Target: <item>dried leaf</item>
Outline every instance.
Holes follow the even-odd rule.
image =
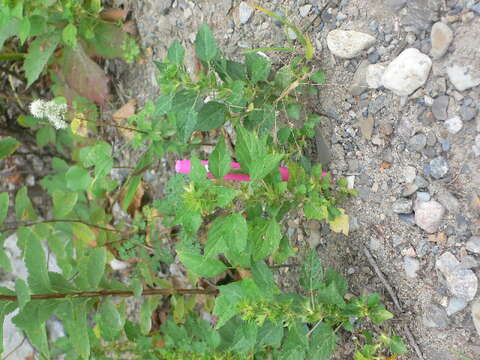
[[[135,111],[135,107],[137,103],[135,99],[131,99],[116,111],[111,115],[116,124],[120,126],[125,126],[126,120],[130,117],[134,115]],[[120,133],[127,139],[133,139],[133,133],[128,130],[119,128]]]
[[[72,121],[70,125],[70,127],[73,133],[83,137],[87,137],[88,136],[88,132],[87,123],[85,120],[85,116],[81,113],[75,113],[75,116]]]
[[[108,79],[105,75],[104,71],[100,68],[98,64],[88,57],[80,43],[75,49],[66,49],[64,54],[63,69],[63,75],[68,85],[80,95],[101,105],[104,105],[109,94]]]
[[[128,14],[129,10],[128,8],[123,9],[119,8],[110,8],[103,10],[100,14],[100,16],[103,20],[115,22],[125,20]]]
[[[349,230],[349,219],[348,215],[345,215],[343,209],[339,209],[342,213],[343,214],[337,216],[333,221],[329,221],[329,223],[331,230],[338,233],[342,233],[347,236],[348,236]]]

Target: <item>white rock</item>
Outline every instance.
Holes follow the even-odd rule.
[[[253,13],[254,9],[247,4],[247,3],[242,1],[239,6],[239,19],[241,24],[244,24],[248,22],[251,17]]]
[[[312,5],[310,4],[306,4],[308,5],[301,6],[299,10],[299,12],[300,16],[305,17],[308,15],[312,7]]]
[[[478,280],[472,270],[462,268],[459,262],[452,253],[446,252],[439,257],[436,262],[436,266],[443,274],[446,280],[449,291],[455,296],[465,301],[469,301],[473,300],[476,294],[478,286]]]
[[[411,166],[406,166],[404,170],[403,171],[404,182],[407,183],[411,183],[415,180],[416,176],[416,171],[415,167]]]
[[[417,202],[414,210],[415,212],[415,221],[417,225],[422,229],[428,233],[432,233],[436,232],[438,228],[445,213],[445,208],[441,204],[434,200],[426,201]]]
[[[18,314],[18,308],[15,311],[5,316],[3,327],[3,338],[4,350],[3,354],[10,354],[9,359],[34,359],[35,349],[31,346],[29,341],[24,341],[24,335],[22,331],[15,326],[12,322],[12,318]]]
[[[471,252],[475,253],[480,254],[480,236],[473,236],[467,241],[466,245],[466,249]]]
[[[480,83],[480,72],[473,69],[470,65],[465,65],[453,64],[448,66],[446,71],[450,80],[457,90],[462,91],[466,90],[479,85]]]
[[[459,132],[462,128],[463,127],[463,123],[460,117],[458,116],[456,116],[447,120],[446,120],[444,124],[447,129],[451,134],[455,134]]]
[[[441,22],[437,22],[432,26],[431,35],[431,43],[432,45],[430,54],[434,59],[438,59],[442,57],[447,51],[453,39],[453,31],[449,27],[449,26]]]
[[[431,58],[414,48],[409,48],[404,50],[401,54],[390,63],[384,73],[382,79],[383,85],[388,89],[400,96],[408,96],[425,83],[428,77],[432,64]]]
[[[386,69],[386,66],[382,64],[371,64],[367,66],[366,75],[366,81],[369,88],[377,89],[381,87],[383,85],[382,78],[384,73]]]
[[[452,297],[449,301],[446,311],[448,316],[452,315],[464,309],[468,304],[465,300],[456,297]]]
[[[371,46],[375,43],[375,38],[371,35],[355,31],[335,29],[329,32],[327,36],[327,45],[330,51],[335,55],[341,58],[349,59],[358,56],[364,50]]]
[[[115,271],[120,271],[128,268],[130,265],[129,263],[125,262],[116,259],[112,259],[114,260],[110,261],[110,267]]]
[[[477,135],[475,139],[475,143],[472,147],[475,154],[478,158],[480,155],[480,134],[478,135]],[[480,124],[480,121],[477,123]],[[480,131],[479,129],[478,131]]]

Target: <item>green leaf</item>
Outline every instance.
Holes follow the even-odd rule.
[[[48,274],[48,269],[46,257],[41,243],[37,236],[33,232],[28,229],[25,229],[25,235],[28,235],[28,238],[24,245],[25,247],[25,262],[28,272],[28,283],[30,288],[33,293],[47,293],[51,292],[51,286]]]
[[[250,78],[253,83],[256,83],[260,81],[266,81],[270,73],[271,68],[271,64],[266,58],[261,55],[254,53],[250,53],[246,55],[246,61],[247,71]]]
[[[174,40],[170,46],[168,50],[167,59],[168,59],[170,63],[174,64],[179,65],[183,64],[184,59],[185,51],[181,44],[179,40]]]
[[[204,256],[197,254],[183,251],[179,251],[178,254],[181,261],[187,269],[200,276],[210,278],[218,275],[228,269],[221,261],[213,258],[208,258]]]
[[[86,303],[89,299],[79,299],[75,301],[70,301],[66,304],[63,315],[61,318],[69,336],[69,339],[77,355],[84,360],[90,359],[90,344],[88,331]]]
[[[238,281],[224,286],[218,286],[220,294],[216,299],[213,314],[219,318],[216,325],[216,329],[218,329],[225,325],[226,322],[235,316],[238,312],[236,305],[245,297],[244,292],[242,288],[241,282]]]
[[[113,339],[119,334],[122,329],[124,325],[124,318],[120,314],[116,307],[107,296],[102,302],[100,306],[99,312],[100,318],[99,324],[100,330],[103,336],[107,339]]]
[[[105,142],[97,142],[94,146],[86,147],[81,149],[79,155],[84,167],[88,167],[95,166],[95,176],[98,178],[103,177],[110,173],[113,166],[112,149],[111,145]]]
[[[280,347],[284,333],[283,327],[273,323],[270,321],[266,321],[263,325],[258,331],[257,340],[257,344],[263,347],[270,346],[274,348]]]
[[[280,241],[282,237],[281,230],[280,226],[276,219],[272,218],[263,223],[254,233],[253,242],[254,240],[254,246],[253,257],[254,261],[262,260],[273,253],[279,247]]]
[[[303,206],[304,210],[304,213],[307,218],[308,219],[312,219],[323,220],[328,218],[328,210],[326,205],[324,205],[319,201],[317,201],[313,199],[309,200],[306,201]]]
[[[248,230],[245,218],[239,214],[229,214],[231,215],[221,216],[214,220],[208,232],[208,237],[205,249],[205,256],[210,257],[225,252],[230,249],[234,251],[240,252],[244,250],[247,244],[247,240]]]
[[[195,42],[195,46],[196,56],[201,60],[205,62],[209,62],[216,56],[218,52],[218,48],[214,37],[208,25],[204,23],[200,28],[196,36]]]
[[[122,207],[123,210],[126,211],[130,205],[134,197],[138,187],[141,183],[142,175],[138,175],[129,179],[125,186],[126,186],[126,191],[121,203]]]
[[[0,28],[0,50],[2,49],[5,41],[6,40],[11,37],[16,35],[18,33],[19,29],[19,20],[12,18],[10,20],[1,27]]]
[[[76,222],[72,224],[72,232],[74,236],[85,243],[90,245],[94,245],[96,240],[96,236],[95,234],[89,226],[80,222]]]
[[[66,184],[69,189],[73,191],[83,191],[87,189],[91,184],[93,180],[90,175],[88,171],[82,167],[75,165],[67,171],[65,176],[66,180]]]
[[[156,116],[160,116],[166,114],[171,109],[172,105],[172,96],[162,95],[155,102],[155,114]]]
[[[408,350],[405,345],[401,338],[398,336],[393,336],[390,340],[388,344],[389,349],[391,353],[395,355],[398,354],[403,354],[408,352]]]
[[[12,272],[12,268],[9,257],[6,253],[5,249],[3,245],[6,238],[5,234],[0,233],[0,269],[2,269],[6,271],[6,273],[10,273]]]
[[[37,15],[34,15],[30,17],[30,21],[31,25],[30,32],[29,36],[33,37],[34,36],[38,36],[44,34],[47,29],[47,23],[45,17]]]
[[[215,101],[210,101],[202,106],[202,107],[198,113],[198,118],[196,126],[196,131],[207,131],[215,129],[220,127],[224,124],[227,119],[228,110],[226,105]]]
[[[264,261],[260,261],[255,263],[252,267],[252,277],[259,289],[263,292],[265,297],[272,299],[274,292],[279,291],[275,283],[272,271],[270,269],[265,263]]]
[[[185,110],[179,111],[176,115],[177,132],[181,142],[185,143],[188,142],[192,134],[195,130],[196,125],[198,120],[198,113],[194,110],[190,108]]]
[[[345,307],[345,302],[337,285],[335,282],[332,282],[328,284],[323,284],[318,288],[317,293],[317,300],[321,303],[331,305],[336,305],[340,307]]]
[[[300,285],[307,291],[314,291],[319,289],[322,285],[324,278],[324,274],[323,267],[317,254],[316,251],[310,251],[306,257],[302,266],[300,273],[301,275],[299,281]]]
[[[0,225],[3,223],[6,218],[8,213],[9,203],[9,196],[7,192],[2,192],[4,193],[0,193]]]
[[[192,182],[197,183],[203,183],[206,181],[207,177],[207,171],[205,167],[201,162],[196,156],[192,156],[191,161],[190,177]]]
[[[15,281],[15,290],[17,297],[20,310],[23,310],[26,304],[30,301],[31,297],[30,289],[29,288],[27,284],[23,279],[17,278]]]
[[[75,48],[77,43],[77,38],[76,40],[77,33],[77,29],[75,25],[71,23],[70,23],[63,29],[62,34],[62,39],[64,43],[68,46],[72,48]]]
[[[30,34],[31,25],[30,21],[28,17],[24,17],[20,22],[18,36],[22,45]]]
[[[30,200],[28,196],[26,187],[22,187],[17,193],[15,199],[15,209],[16,217],[21,220],[28,220],[33,221],[37,219],[37,215]]]
[[[35,135],[37,146],[42,147],[43,147],[50,143],[51,144],[55,144],[56,137],[56,133],[53,127],[49,125],[42,127]]]
[[[311,81],[315,82],[313,83],[322,84],[326,82],[326,80],[325,73],[322,71],[315,71],[310,77]]]
[[[38,37],[30,44],[29,51],[25,59],[23,66],[28,83],[27,88],[38,78],[50,59],[60,40],[59,34],[55,32],[55,33],[46,34]]]
[[[0,140],[0,160],[1,160],[10,155],[22,144],[15,139],[16,138],[10,137],[6,137]]]
[[[300,119],[301,108],[299,104],[297,103],[289,103],[286,110],[289,117],[293,118],[294,120],[299,121]]]
[[[215,186],[211,188],[216,194],[217,196],[217,200],[216,205],[220,207],[225,207],[229,205],[232,201],[240,192],[234,189],[228,187],[220,186]]]
[[[103,277],[105,269],[107,254],[105,248],[96,248],[92,250],[89,256],[88,263],[88,275],[87,273],[89,283],[92,288],[96,288],[99,286],[100,282]]]
[[[141,331],[142,334],[146,335],[150,332],[151,328],[151,320],[153,311],[156,309],[162,297],[156,296],[150,297],[145,297],[140,312],[140,318],[139,322]]]
[[[219,139],[217,144],[214,150],[210,156],[208,166],[210,172],[218,179],[223,179],[224,176],[230,172],[231,166],[231,158],[227,148],[225,142],[223,135]]]
[[[310,358],[318,360],[325,360],[332,356],[336,348],[336,344],[339,339],[335,333],[332,329],[331,326],[325,323],[320,323],[310,335],[310,350],[309,352]]]
[[[383,306],[383,305],[373,309],[368,312],[368,316],[372,321],[375,324],[379,324],[383,322],[392,318],[393,318],[393,314],[386,310]]]
[[[55,218],[62,218],[69,214],[73,209],[77,202],[78,198],[78,192],[66,192],[59,190],[54,190],[52,196],[53,202],[53,206],[54,214]]]

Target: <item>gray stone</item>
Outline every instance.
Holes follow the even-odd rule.
[[[411,257],[407,256],[403,258],[404,268],[407,277],[412,278],[416,278],[417,276],[417,272],[420,268],[420,263],[418,259]]]
[[[416,200],[419,201],[429,201],[431,198],[430,194],[427,192],[417,192],[416,196]]]
[[[464,300],[460,298],[454,297],[453,297],[449,299],[448,307],[447,305],[446,312],[448,316],[449,316],[461,311],[467,307],[468,303]]]
[[[373,64],[377,63],[380,59],[381,56],[380,55],[378,52],[379,51],[375,51],[371,53],[370,53],[367,58],[370,63]]]
[[[442,178],[448,173],[449,169],[448,163],[446,161],[442,156],[438,156],[430,161],[429,165],[430,169],[430,174],[433,178],[437,179],[441,179]]]
[[[475,268],[479,266],[479,262],[472,256],[468,255],[462,257],[459,267],[463,269],[471,269]]]
[[[447,111],[449,103],[449,97],[445,95],[443,95],[434,99],[434,101],[432,107],[432,112],[435,118],[435,119],[443,121],[447,119]]]
[[[444,124],[448,132],[449,132],[452,134],[457,134],[463,127],[463,123],[460,117],[458,116],[456,116],[447,120],[446,120]]]
[[[415,183],[418,187],[418,188],[422,189],[423,188],[427,188],[429,184],[427,180],[421,176],[419,175],[414,178]]]
[[[414,181],[416,176],[416,171],[415,167],[411,166],[406,166],[403,170],[403,178],[405,183],[410,183]]]
[[[439,257],[436,262],[436,266],[443,274],[446,280],[449,291],[455,296],[466,301],[470,301],[475,298],[478,286],[478,280],[472,270],[461,268],[460,263],[451,252],[446,252]]]
[[[480,72],[475,70],[471,65],[467,64],[455,64],[455,63],[447,67],[447,72],[449,79],[458,91],[463,91],[474,87],[480,85]]]
[[[374,124],[374,117],[372,116],[365,116],[367,117],[362,117],[359,122],[359,125],[362,135],[365,139],[370,140],[372,135]]]
[[[420,31],[429,29],[432,23],[438,20],[439,1],[415,0],[407,1],[406,13],[403,19],[403,24],[407,26],[413,28],[410,30]]]
[[[404,197],[408,197],[412,195],[418,190],[418,186],[414,183],[409,183],[405,185],[402,191],[402,196]]]
[[[445,24],[441,22],[437,22],[432,26],[431,35],[431,49],[430,54],[434,59],[438,59],[442,57],[447,51],[453,39],[453,31]]]
[[[397,12],[402,9],[405,5],[407,1],[408,0],[385,0],[385,4],[389,7],[395,12]]]
[[[427,145],[429,146],[433,146],[435,145],[437,140],[436,136],[433,132],[429,132],[427,135]]]
[[[351,95],[356,96],[358,96],[368,89],[368,87],[366,79],[367,67],[369,66],[369,62],[365,60],[363,60],[359,65],[353,77],[352,82],[350,86],[350,91]]]
[[[473,236],[467,241],[466,245],[466,249],[471,252],[478,254],[480,254],[480,236]]]
[[[241,24],[246,24],[250,19],[254,11],[254,9],[245,2],[242,1],[239,6],[239,20]]]
[[[449,324],[449,320],[446,311],[440,306],[436,304],[431,303],[426,306],[424,310],[423,319],[423,323],[425,327],[432,328],[436,328],[443,329],[447,328]]]
[[[390,63],[384,73],[382,79],[383,85],[388,89],[400,96],[408,96],[421,86],[423,86],[427,79],[432,65],[432,61],[427,55],[423,54],[418,50],[414,48],[409,48],[404,50],[401,54]]]
[[[411,199],[397,199],[392,205],[392,209],[394,213],[399,214],[409,214],[412,212],[413,202]]]
[[[337,29],[329,32],[327,36],[327,45],[330,51],[335,55],[339,57],[348,59],[353,58],[361,54],[361,52],[371,46],[375,43],[375,38],[371,35],[355,31],[347,30],[341,30]]]
[[[427,233],[433,233],[437,231],[440,224],[445,213],[445,208],[441,204],[434,200],[426,201],[417,202],[414,210],[415,212],[415,221],[417,225]]]
[[[473,303],[472,302],[471,310],[471,314],[474,325],[477,331],[478,336],[480,336],[480,300],[478,300]]]
[[[369,103],[368,108],[369,114],[375,115],[376,114],[385,106],[386,95],[380,95]]]
[[[475,142],[472,148],[474,152],[475,156],[479,157],[480,155],[480,134],[478,134],[475,139]],[[480,125],[480,122],[479,123]]]
[[[299,12],[300,16],[305,17],[309,14],[312,7],[312,5],[311,4],[307,4],[305,5],[300,7]]]
[[[421,151],[425,147],[427,142],[427,138],[425,134],[421,133],[419,133],[410,138],[407,145],[407,149],[412,152],[418,151],[417,152]]]
[[[474,119],[476,117],[477,113],[477,109],[469,106],[462,106],[460,109],[460,115],[463,121],[470,121]]]
[[[453,213],[457,212],[460,208],[460,204],[458,200],[451,192],[446,189],[442,187],[437,192],[436,197],[439,202],[445,207],[447,211]]]

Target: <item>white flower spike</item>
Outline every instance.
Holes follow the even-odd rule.
[[[57,129],[64,129],[68,127],[65,117],[67,110],[67,104],[57,104],[53,101],[47,102],[43,100],[36,100],[30,104],[30,111],[32,115],[38,118],[47,118],[50,123]]]

